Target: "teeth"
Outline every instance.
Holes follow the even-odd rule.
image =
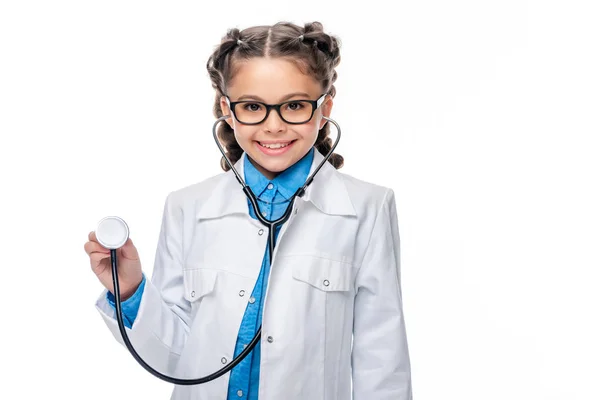
[[[274,149],[282,148],[287,146],[292,142],[287,142],[289,143],[280,143],[268,144],[258,143],[262,146],[267,148]]]

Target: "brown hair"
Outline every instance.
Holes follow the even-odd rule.
[[[321,85],[324,91],[332,97],[337,93],[334,84],[337,78],[337,73],[334,69],[340,62],[340,39],[323,32],[323,25],[318,22],[306,23],[303,28],[289,22],[280,22],[272,26],[256,26],[247,28],[241,31],[237,28],[229,29],[206,63],[212,85],[216,92],[213,113],[216,118],[223,116],[220,106],[220,99],[226,92],[226,87],[236,73],[235,61],[249,59],[255,57],[280,57],[289,59],[295,63],[302,72],[311,74]],[[238,161],[244,152],[235,139],[233,130],[227,123],[220,123],[217,132],[219,140],[223,143],[226,155],[232,164]],[[329,123],[326,123],[319,131],[314,147],[324,156],[332,149],[332,140],[329,136]],[[328,161],[337,169],[342,168],[344,160],[341,155],[333,153]],[[223,171],[228,171],[229,167],[223,157],[220,163]]]

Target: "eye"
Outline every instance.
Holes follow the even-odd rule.
[[[244,110],[254,112],[260,111],[262,109],[262,105],[259,103],[244,103]]]
[[[301,102],[292,102],[287,104],[287,108],[291,111],[296,111],[300,110],[306,106]]]

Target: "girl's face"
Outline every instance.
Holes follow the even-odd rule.
[[[276,110],[272,109],[266,120],[257,125],[244,125],[235,119],[229,108],[224,95],[219,102],[224,115],[232,115],[226,121],[233,128],[237,142],[257,169],[270,180],[305,156],[315,143],[319,131],[327,121],[322,116],[329,117],[333,103],[329,95],[307,123],[300,124],[289,124],[282,120]],[[254,100],[269,104],[277,104],[292,100],[316,100],[323,94],[320,84],[311,76],[303,74],[292,62],[278,58],[253,58],[246,61],[238,61],[238,70],[227,88],[230,101]],[[287,144],[287,146],[276,150],[264,148],[261,144]],[[256,110],[257,106],[247,105],[252,110]]]

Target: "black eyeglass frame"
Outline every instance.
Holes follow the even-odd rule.
[[[328,93],[324,93],[316,100],[311,100],[303,99],[287,101],[279,104],[266,104],[266,103],[254,100],[247,100],[232,102],[227,95],[224,95],[227,101],[230,110],[237,121],[244,125],[257,125],[263,123],[268,117],[272,109],[276,110],[280,118],[285,122],[289,124],[296,125],[304,124],[311,120],[314,115],[314,113],[323,103]],[[311,115],[306,121],[300,122],[288,122],[282,115],[280,109],[282,106],[290,103],[297,103],[300,102],[307,102],[311,104],[312,108]],[[243,122],[239,120],[235,112],[235,106],[242,103],[247,103],[260,104],[266,108],[266,113],[264,118],[260,122],[249,123]]]

